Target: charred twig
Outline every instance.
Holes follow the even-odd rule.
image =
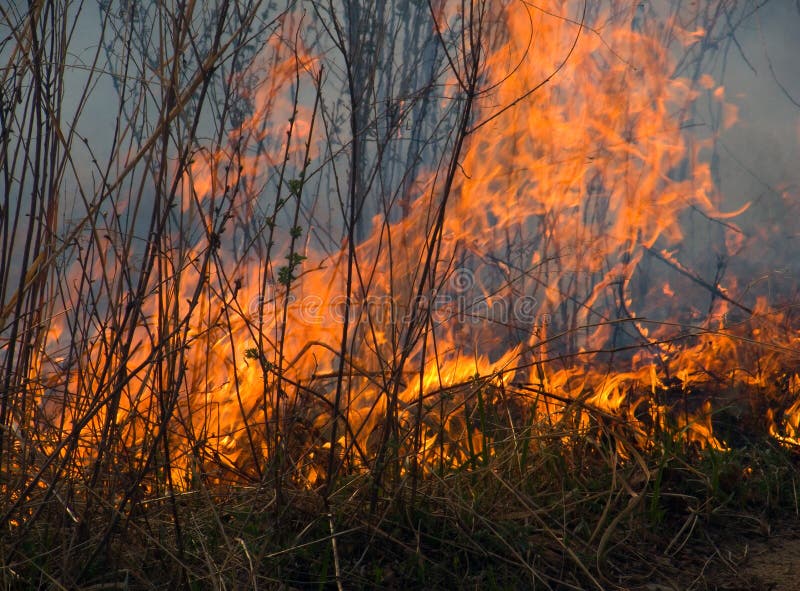
[[[677,261],[669,258],[661,254],[653,248],[646,247],[645,250],[654,257],[661,261],[713,294],[745,312],[750,316],[754,315],[754,311],[750,308],[730,297],[718,287],[711,284],[704,280],[691,270],[685,268]]]

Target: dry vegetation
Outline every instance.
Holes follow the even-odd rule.
[[[800,516],[797,444],[800,419],[796,278],[791,271],[749,275],[762,253],[780,250],[772,232],[754,233],[721,202],[717,140],[737,117],[714,75],[761,8],[752,2],[543,2],[275,2],[220,0],[212,3],[100,1],[0,5],[0,278],[0,586],[5,589],[310,589],[315,588],[762,589],[770,573],[750,573],[741,540],[769,540],[777,523]],[[786,202],[785,218],[796,224],[796,193],[763,197]]]

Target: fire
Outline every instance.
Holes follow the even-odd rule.
[[[371,234],[350,250],[340,237],[345,221],[331,222],[321,212],[333,204],[310,198],[341,163],[331,139],[323,56],[310,43],[287,46],[283,39],[298,39],[301,22],[296,18],[243,76],[261,77],[249,99],[254,108],[229,135],[225,149],[201,148],[181,175],[180,209],[200,230],[170,242],[159,260],[162,281],[151,279],[132,332],[93,325],[77,350],[68,347],[65,326],[55,325],[45,347],[53,361],[39,368],[38,420],[47,424],[46,453],[67,454],[66,434],[77,433],[76,471],[87,475],[105,451],[100,442],[118,440],[114,454],[134,469],[157,458],[158,437],[169,443],[171,480],[186,488],[199,476],[218,480],[259,478],[274,457],[291,465],[299,483],[312,487],[324,480],[329,466],[374,467],[388,448],[402,458],[402,470],[466,464],[491,453],[495,442],[536,419],[557,424],[582,407],[628,422],[643,447],[654,445],[658,429],[697,446],[726,447],[712,426],[715,407],[706,392],[745,385],[758,390],[796,360],[800,337],[793,317],[761,297],[747,312],[737,300],[746,279],[706,279],[683,260],[689,213],[726,225],[719,256],[734,257],[746,246],[736,219],[748,206],[726,213],[708,159],[716,131],[690,133],[685,127],[698,100],[709,101],[721,110],[720,130],[736,124],[738,112],[709,73],[692,80],[675,73],[677,52],[704,40],[705,30],[682,28],[677,17],[642,21],[631,3],[612,2],[604,11],[579,11],[580,2],[492,3],[494,39],[485,40],[466,140],[447,196],[441,170],[430,170],[416,179],[413,206],[396,201],[373,220]],[[774,436],[797,443],[800,426],[799,377],[793,373],[786,388],[791,403],[769,424]],[[457,109],[465,100],[455,76],[442,82],[442,109]],[[437,21],[440,32],[460,19],[455,4],[443,3]],[[91,279],[119,275],[118,262],[97,258]],[[587,430],[596,418],[581,412],[580,425]],[[437,208],[445,208],[440,229]],[[664,43],[673,34],[677,48]],[[229,213],[220,226],[220,208]]]

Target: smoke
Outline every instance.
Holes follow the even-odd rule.
[[[751,293],[764,294],[776,301],[795,296],[799,266],[795,254],[800,248],[800,169],[800,146],[798,134],[800,123],[800,68],[796,59],[800,52],[800,39],[796,34],[800,13],[797,6],[787,2],[766,2],[732,34],[733,42],[715,61],[715,74],[724,85],[727,100],[736,106],[739,116],[737,124],[721,134],[718,143],[718,182],[727,209],[734,210],[749,202],[747,213],[734,219],[742,230],[744,239],[734,263],[740,276],[751,278],[751,283],[740,288]]]

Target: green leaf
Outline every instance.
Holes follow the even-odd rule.
[[[292,179],[288,181],[289,190],[291,194],[295,196],[299,196],[301,192],[303,184],[303,179],[302,178],[298,179]]]
[[[294,278],[293,269],[288,266],[283,266],[278,269],[278,283],[285,286],[289,286]]]

